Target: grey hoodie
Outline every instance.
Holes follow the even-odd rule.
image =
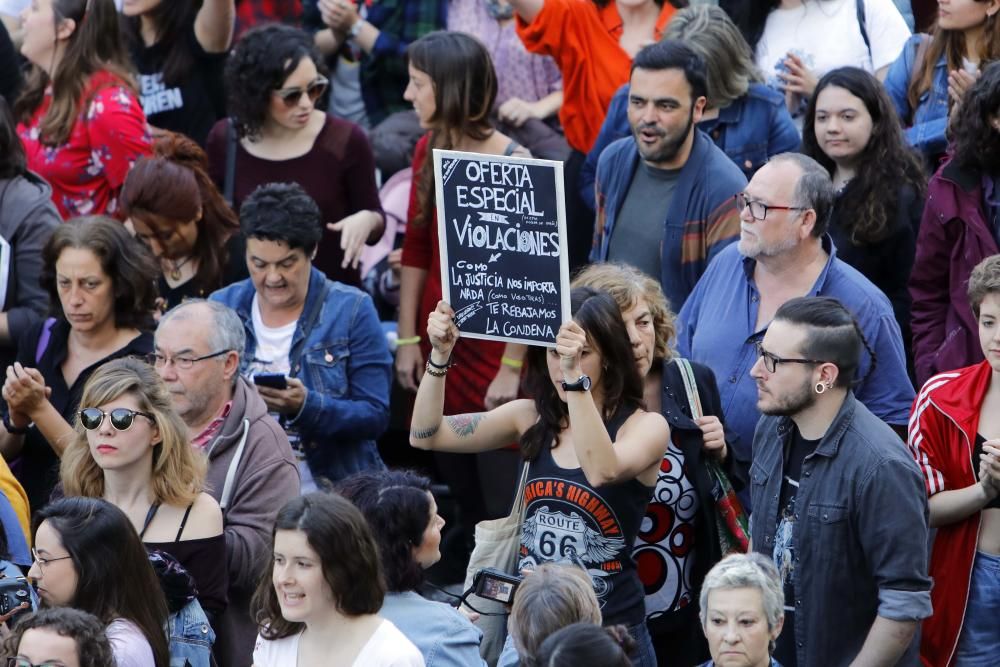
[[[13,357],[19,334],[43,317],[48,307],[48,297],[39,282],[42,265],[42,248],[62,221],[53,202],[51,188],[40,178],[32,174],[27,177],[18,176],[12,179],[0,179],[0,311],[7,313],[9,329],[14,340],[12,346],[0,352]]]
[[[277,512],[289,500],[299,495],[300,491],[297,463],[284,431],[268,413],[266,405],[254,389],[241,377],[237,377],[231,409],[218,435],[206,448],[209,458],[206,489],[220,504],[223,510],[230,583],[228,607],[216,624],[217,639],[215,653],[220,665],[250,665],[257,628],[250,615],[249,603],[270,555],[272,530]]]

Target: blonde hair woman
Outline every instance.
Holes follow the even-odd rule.
[[[647,411],[660,413],[667,419],[672,437],[632,553],[646,591],[647,623],[657,654],[669,655],[679,664],[694,664],[708,659],[708,646],[701,638],[696,604],[701,583],[709,569],[723,557],[717,534],[713,481],[706,465],[710,458],[721,460],[733,483],[743,476],[738,462],[728,455],[719,393],[712,370],[700,364],[690,363],[704,415],[696,419],[692,417],[680,367],[675,362],[672,346],[676,331],[674,319],[658,282],[630,265],[600,262],[587,267],[573,280],[573,287],[591,287],[610,294],[621,311],[635,355],[635,362],[644,382],[644,399]]]
[[[84,388],[75,425],[76,437],[61,459],[61,478],[66,495],[102,498],[119,507],[129,518],[148,549],[167,552],[183,565],[195,581],[199,600],[210,617],[220,614],[226,606],[228,580],[222,514],[217,502],[203,490],[206,462],[189,447],[185,425],[173,409],[169,390],[151,366],[134,358],[122,358],[103,365],[91,377]]]

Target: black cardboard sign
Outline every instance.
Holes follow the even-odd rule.
[[[456,311],[456,321],[463,337],[538,345],[554,346],[560,324],[570,319],[569,286],[562,162],[449,151],[434,149],[434,157],[443,297]]]

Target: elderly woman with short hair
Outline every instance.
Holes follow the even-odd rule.
[[[773,563],[763,555],[755,554],[733,554],[718,563],[706,576],[702,586],[700,600],[700,616],[704,633],[708,641],[712,658],[701,667],[781,667],[771,656],[774,644],[782,629],[784,618],[784,593],[779,575]]]

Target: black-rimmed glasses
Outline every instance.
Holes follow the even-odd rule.
[[[756,349],[758,357],[763,359],[765,369],[770,373],[776,372],[777,365],[781,363],[818,364],[829,363],[823,360],[800,358],[786,358],[780,357],[764,349],[761,341],[755,341],[754,345]]]
[[[109,417],[113,428],[118,431],[126,431],[131,427],[136,416],[142,416],[155,423],[154,415],[144,412],[123,408],[115,408],[109,412],[105,412],[97,408],[85,408],[79,412],[80,423],[87,430],[98,430],[106,417]]]
[[[766,219],[767,211],[772,210],[799,211],[809,210],[807,207],[803,207],[772,205],[768,205],[760,201],[750,199],[746,194],[741,192],[734,195],[738,212],[742,213],[744,209],[749,208],[751,217],[756,220],[762,221]]]

